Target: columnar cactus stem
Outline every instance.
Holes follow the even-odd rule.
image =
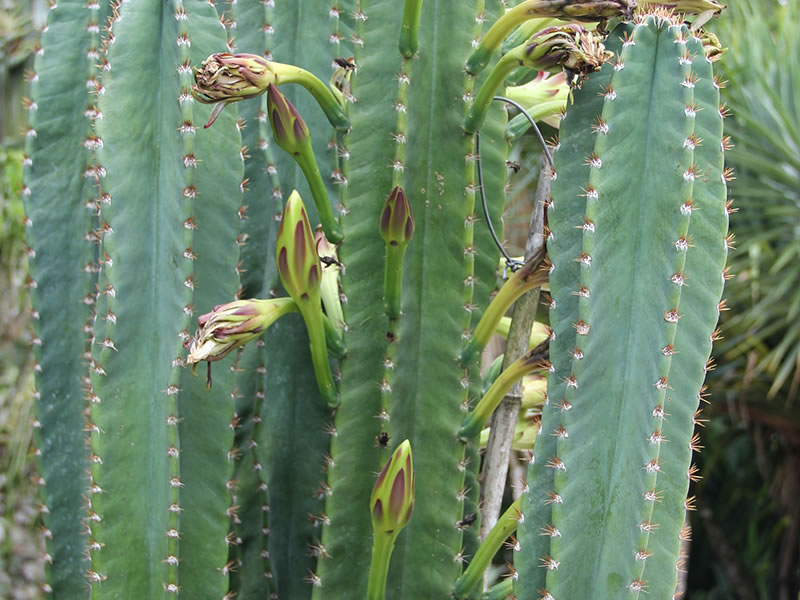
[[[550,379],[548,404],[528,481],[532,483],[524,507],[531,516],[550,509],[549,520],[542,526],[538,517],[519,531],[522,548],[547,544],[540,556],[544,569],[524,564],[518,589],[523,598],[535,598],[534,589],[544,589],[554,598],[582,597],[591,594],[669,597],[674,592],[689,466],[693,412],[697,404],[718,310],[726,252],[725,190],[722,175],[721,122],[710,64],[703,55],[701,41],[667,13],[661,11],[616,29],[610,40],[620,48],[614,62],[584,84],[587,96],[575,102],[594,113],[594,127],[587,127],[593,116],[570,110],[564,120],[549,211],[554,243],[548,247],[553,264],[551,321],[563,343],[551,356],[556,371]],[[600,471],[604,482],[587,495],[587,482]],[[610,435],[594,438],[590,448],[584,441],[601,427],[609,427]],[[552,482],[537,476],[537,465],[553,472]],[[708,127],[698,131],[698,114],[709,113]],[[571,165],[582,154],[585,165],[561,170],[561,165]],[[616,311],[625,316],[624,325],[607,316]],[[636,263],[622,259],[636,247]],[[562,268],[568,280],[555,279]],[[677,411],[681,418],[664,417]]]

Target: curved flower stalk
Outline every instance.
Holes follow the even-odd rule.
[[[341,229],[333,214],[325,186],[313,152],[310,134],[306,124],[294,106],[278,89],[274,82],[267,85],[267,109],[275,141],[285,151],[293,157],[301,168],[310,188],[325,235],[332,243],[340,243],[343,238]]]
[[[224,108],[229,104],[258,96],[266,92],[270,84],[297,83],[306,88],[318,102],[331,124],[338,129],[345,130],[349,127],[349,122],[341,105],[332,92],[322,82],[309,72],[296,66],[273,62],[254,54],[232,54],[226,53],[214,53],[204,60],[200,67],[194,69],[195,83],[192,87],[192,94],[200,103],[215,104],[208,122],[204,127],[210,127]]]

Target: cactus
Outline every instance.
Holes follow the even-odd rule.
[[[501,223],[508,148],[505,107],[490,101],[507,70],[495,51],[517,23],[536,16],[594,21],[630,14],[629,2],[525,2],[504,17],[500,0],[394,2],[238,0],[228,8],[201,0],[58,1],[52,3],[34,78],[25,172],[37,367],[36,437],[48,558],[48,590],[57,598],[398,598],[481,597],[475,589],[498,546],[517,528],[514,567],[520,575],[485,591],[484,597],[557,598],[672,596],[675,585],[697,409],[722,288],[727,222],[719,97],[701,39],[661,9],[591,35],[591,46],[606,64],[593,64],[567,104],[555,162],[546,263],[538,255],[503,284],[492,303],[499,253],[479,206],[483,194],[493,223]],[[505,391],[524,375],[531,378],[513,445],[534,449],[525,493],[503,516],[482,546],[477,538],[481,428]],[[529,354],[500,374],[499,361],[482,382],[477,358],[492,332],[510,330],[502,315],[524,291],[549,284],[551,330],[536,324]],[[206,377],[191,372],[200,361],[210,361]]]

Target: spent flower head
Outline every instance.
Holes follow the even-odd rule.
[[[605,61],[611,57],[612,53],[606,50],[602,42],[602,38],[596,31],[589,31],[576,23],[546,28],[538,32],[526,42],[524,62],[529,66],[540,70],[554,72],[563,68],[566,73],[577,79],[577,85],[590,73],[599,69]]]
[[[204,60],[200,67],[194,69],[195,83],[192,87],[192,94],[200,103],[217,104],[212,111],[207,127],[211,125],[225,106],[233,102],[255,97],[264,93],[269,85],[277,80],[277,75],[271,63],[261,56],[249,54],[214,53]]]
[[[295,302],[290,298],[240,300],[216,306],[214,310],[199,317],[198,322],[199,329],[191,342],[187,362],[192,364],[202,361],[215,361],[223,358],[234,349],[241,346],[263,334],[265,330],[281,316],[297,310]]]

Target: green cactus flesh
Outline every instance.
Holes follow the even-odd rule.
[[[648,17],[613,31],[610,44],[622,42],[617,58],[588,80],[564,120],[549,213],[552,238],[548,248],[553,263],[551,321],[557,334],[550,351],[555,370],[550,379],[548,404],[529,477],[525,523],[520,532],[521,546],[537,549],[520,567],[519,596],[565,598],[594,597],[620,598],[646,591],[653,597],[670,597],[674,590],[690,456],[689,441],[718,309],[726,251],[725,187],[721,177],[721,127],[713,78],[700,44],[686,28],[657,17]],[[542,471],[552,473],[546,480],[536,476]],[[538,513],[550,513],[544,526]],[[561,281],[561,270],[571,272]]]
[[[481,81],[464,71],[474,47],[509,3],[496,0],[401,2],[236,0],[224,14],[205,0],[102,2],[60,0],[51,7],[34,78],[25,172],[37,373],[36,426],[50,588],[57,598],[284,598],[365,598],[372,540],[369,500],[375,477],[401,439],[411,441],[417,489],[413,517],[396,539],[385,590],[387,598],[450,598],[454,584],[479,547],[480,454],[475,440],[458,440],[458,428],[482,395],[477,350],[463,364],[458,361],[494,290],[499,254],[481,212],[475,139],[462,125]],[[518,583],[506,580],[484,597],[579,598],[670,597],[675,586],[697,407],[722,287],[727,224],[718,91],[700,42],[684,27],[650,16],[618,27],[606,42],[616,57],[575,90],[562,125],[549,213],[551,374],[519,525]],[[192,67],[225,48],[299,66],[336,87],[352,127],[336,132],[309,91],[293,83],[280,86],[308,124],[323,184],[344,238],[339,247],[342,342],[331,363],[341,404],[331,411],[319,395],[303,319],[295,313],[281,318],[256,342],[213,365],[210,390],[203,370],[195,377],[183,362],[196,317],[238,297],[285,297],[275,266],[276,234],[285,200],[295,188],[306,201],[312,228],[320,222],[302,169],[272,140],[264,95],[226,108],[211,128],[201,130],[213,107],[191,101]],[[502,227],[507,148],[505,107],[493,102],[479,133],[484,192],[495,229]],[[391,319],[384,311],[386,244],[378,228],[383,203],[397,185],[407,194],[416,226],[392,289]],[[112,15],[110,34],[99,29]]]

